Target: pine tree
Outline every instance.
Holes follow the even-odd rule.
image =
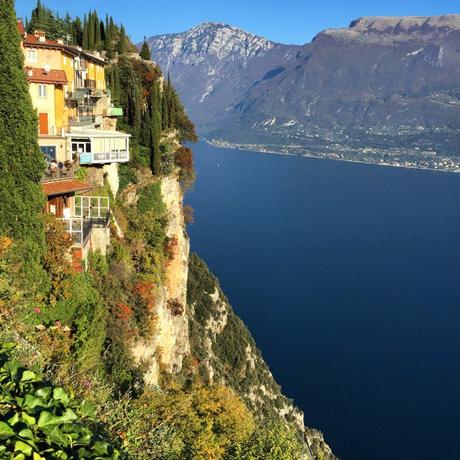
[[[144,39],[142,47],[140,53],[140,57],[145,60],[150,60],[151,58],[151,52],[148,44],[146,40],[146,37],[144,37]]]
[[[44,229],[41,215],[44,204],[44,198],[41,190],[40,181],[44,171],[44,160],[38,145],[38,125],[36,113],[33,108],[23,67],[23,56],[20,46],[20,38],[17,32],[17,22],[12,0],[0,0],[0,73],[2,77],[0,81],[0,130],[0,233],[13,238],[19,244],[24,269],[34,275],[36,282],[40,272],[39,263],[44,251]]]

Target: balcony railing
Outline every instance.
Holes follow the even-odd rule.
[[[116,150],[118,151],[113,151],[101,153],[80,153],[80,164],[84,165],[100,163],[98,164],[118,162],[120,163],[129,161],[129,151],[125,150]]]
[[[87,78],[84,82],[84,86],[85,88],[94,89],[92,90],[96,89],[96,80],[88,79]]]
[[[69,122],[70,126],[83,126],[90,125],[96,122],[96,117],[93,115],[79,115],[81,116],[73,117],[69,117]]]
[[[78,164],[67,161],[65,162],[55,162],[47,163],[47,165],[43,175],[42,182],[46,182],[55,180],[59,180],[73,178],[75,172],[78,167]]]
[[[91,219],[87,219],[80,217],[70,217],[68,218],[60,218],[59,220],[63,222],[66,230],[73,238],[74,244],[84,246],[86,245],[89,239],[91,233],[92,225]]]

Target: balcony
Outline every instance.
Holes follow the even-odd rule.
[[[115,163],[123,163],[129,161],[129,151],[125,150],[118,150],[116,151],[105,152],[93,153],[81,153],[79,157],[80,163],[82,165],[96,164]]]
[[[91,219],[85,219],[81,217],[65,217],[59,219],[64,225],[66,230],[72,237],[75,245],[84,246],[86,245],[89,239],[91,234],[92,224]]]
[[[89,79],[85,79],[87,80],[84,80],[84,87],[89,89],[94,90],[96,89],[96,80]]]
[[[90,125],[94,124],[96,121],[96,117],[93,115],[82,115],[74,117],[69,117],[69,122],[70,126],[74,126],[78,127]]]
[[[110,219],[110,206],[108,197],[79,195],[75,197],[75,206],[74,213],[76,217],[80,217],[84,219],[90,219],[93,227],[100,228],[105,228],[108,226]]]
[[[48,162],[42,178],[42,182],[46,182],[66,179],[70,179],[74,178],[75,171],[78,167],[78,164],[68,161],[64,162]]]

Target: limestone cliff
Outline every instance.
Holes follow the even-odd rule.
[[[171,256],[165,265],[163,276],[155,290],[154,323],[153,333],[146,338],[139,339],[134,345],[132,351],[137,361],[144,364],[144,381],[150,385],[161,385],[161,371],[179,374],[183,368],[185,357],[197,372],[204,383],[225,385],[232,388],[244,401],[253,414],[259,419],[283,421],[296,429],[305,442],[304,459],[317,459],[331,460],[335,458],[319,431],[304,428],[304,415],[281,391],[244,323],[234,312],[219,285],[218,281],[209,271],[205,263],[195,253],[189,257],[190,244],[185,225],[183,209],[183,195],[177,174],[172,174],[161,179],[161,194],[167,213],[167,238],[173,242]],[[138,173],[138,183],[128,186],[122,193],[121,198],[125,205],[134,206],[142,189],[158,180],[147,174]]]

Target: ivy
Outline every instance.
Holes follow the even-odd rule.
[[[48,459],[72,459],[76,458],[95,459],[115,459],[124,458],[123,454],[92,428],[96,421],[96,409],[86,401],[79,403],[61,387],[55,387],[43,380],[37,372],[23,368],[19,363],[10,356],[15,345],[6,343],[0,345],[0,459],[13,458],[19,460],[30,458],[35,460]]]

